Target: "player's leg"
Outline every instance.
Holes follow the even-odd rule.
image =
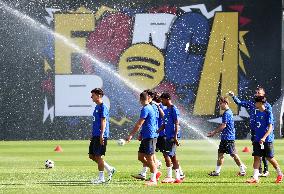
[[[152,138],[150,138],[145,141],[145,157],[147,162],[147,166],[149,167],[151,173],[151,177],[149,182],[146,183],[146,185],[151,186],[153,185],[157,185],[157,178],[159,178],[159,177],[157,177],[158,173],[155,162],[154,157],[155,151],[155,147],[156,141]],[[160,176],[160,174],[158,175]]]
[[[107,181],[109,181],[113,178],[112,177],[116,170],[113,166],[109,165],[105,160],[103,160],[104,162],[104,168],[107,172],[108,174]],[[105,155],[106,151],[107,143],[107,138],[104,138],[104,145],[101,146],[101,153],[99,154],[104,155]]]
[[[249,183],[257,183],[259,182],[259,178],[260,172],[259,174],[260,161],[260,157],[263,155],[260,144],[257,142],[253,142],[253,153],[252,155],[254,156],[253,169],[253,176],[252,178],[247,180],[246,182]]]
[[[277,161],[275,158],[267,158],[267,159],[273,166],[277,173],[277,177],[275,182],[277,183],[281,183],[283,180],[283,174]]]
[[[104,182],[105,182],[104,171],[104,161],[102,157],[103,156],[100,156],[96,155],[95,158],[96,162],[97,161],[99,173],[99,181]]]
[[[146,144],[145,146],[146,139],[143,139],[140,144],[138,152],[138,160],[142,163],[143,167],[140,173],[134,175],[130,175],[133,177],[137,179],[144,180],[146,179],[146,175],[147,171],[148,168],[147,163],[145,156],[145,148]]]
[[[224,153],[226,153],[226,149],[227,145],[226,141],[221,141],[219,145],[217,158],[217,162],[215,163],[217,163],[215,171],[213,171],[208,174],[210,176],[218,176],[220,175],[221,167],[224,161]]]
[[[240,170],[238,174],[238,176],[245,176],[246,172],[246,167],[242,162],[239,156],[238,156],[234,141],[228,141],[228,143],[226,153],[231,155],[230,156],[234,159],[235,162],[238,166]]]
[[[180,177],[179,162],[177,159],[177,157],[175,153],[173,156],[170,156],[173,166],[173,168],[175,171],[176,178],[174,182],[175,183],[181,183],[182,181]]]
[[[261,176],[263,172],[262,169],[263,171],[262,166],[262,158],[263,158],[265,157],[260,157],[260,165],[259,170],[260,176]]]
[[[222,152],[218,152],[217,162],[215,163],[217,163],[215,171],[217,175],[220,174],[222,165],[223,165],[224,161],[224,153]]]
[[[264,150],[265,154],[264,154],[268,161],[272,164],[275,169],[277,173],[277,177],[275,182],[277,183],[281,183],[283,179],[283,174],[280,168],[280,166],[277,161],[274,157],[274,150],[273,143],[271,142],[267,142],[269,143],[264,143]]]
[[[246,167],[242,162],[239,156],[237,155],[239,154],[230,154],[230,155],[234,160],[235,162],[238,166],[240,170],[238,174],[238,176],[245,176],[246,174]]]
[[[101,156],[105,154],[105,149],[100,143],[100,138],[98,137],[93,137],[90,143],[89,150],[89,158],[96,162],[98,166],[99,174],[98,178],[93,179],[90,181],[94,184],[100,184],[105,182],[104,175],[104,162]]]
[[[148,166],[147,161],[145,157],[145,153],[141,153],[144,152],[144,149],[140,149],[139,147],[138,156],[138,160],[141,162],[143,166],[140,173],[134,175],[130,175],[133,177],[137,179],[143,180],[147,180],[146,179],[148,168]]]
[[[153,155],[154,154],[146,154],[145,157],[147,161],[147,164],[151,173],[151,176],[150,181],[155,182],[157,182],[156,177],[157,170]]]
[[[268,166],[268,159],[267,161],[266,157],[262,157],[263,169],[262,177],[267,177],[269,175]]]
[[[162,182],[163,183],[170,183],[174,182],[174,179],[172,177],[172,167],[171,158],[165,153],[163,153],[163,154],[165,161],[167,170],[167,174],[165,178]]]

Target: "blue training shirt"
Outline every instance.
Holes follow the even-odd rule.
[[[158,124],[158,128],[160,128],[162,126],[164,118],[159,114]],[[166,136],[165,131],[165,129],[164,129],[159,132],[159,136],[164,137],[162,136]],[[163,110],[164,114],[167,107],[162,105],[162,103],[159,104],[160,108]]]
[[[164,119],[165,129],[165,134],[167,139],[170,139],[174,137],[175,135],[175,124],[176,122],[179,118],[179,111],[176,106],[170,106],[172,107],[167,107],[167,108],[164,113],[165,113]],[[180,136],[180,127],[178,133],[178,139]]]
[[[150,104],[147,105],[142,107],[140,114],[140,118],[146,119],[145,120],[142,126],[141,133],[142,139],[151,138],[156,138],[157,136],[157,132],[156,134],[157,128],[156,113],[153,108]]]
[[[254,119],[255,115],[255,101],[253,100],[242,100],[244,101],[239,100],[237,96],[234,96],[232,97],[234,101],[238,106],[242,106],[242,107],[246,108],[246,109],[248,112],[250,116],[250,126],[251,130],[255,129],[254,122],[255,124],[255,117]],[[266,102],[265,105],[266,110],[273,112],[272,111],[272,106],[270,104]]]
[[[273,129],[274,131],[273,120],[273,115],[271,111],[267,110],[266,110],[262,112],[260,110],[256,109],[255,110],[255,125],[254,123],[255,129],[254,127],[255,133],[254,142],[259,142],[262,137],[263,139],[263,137],[268,130],[268,125],[271,124],[272,124],[272,131],[267,137],[265,141],[266,142],[273,142],[274,140],[274,136]]]
[[[222,130],[221,135],[221,140],[235,140],[235,132],[234,123],[233,114],[231,110],[232,109],[229,109],[225,110],[225,111],[222,116],[222,123],[225,123],[226,125],[226,127]]]
[[[93,113],[93,128],[92,135],[93,137],[98,136],[100,136],[101,132],[101,120],[102,118],[106,118],[106,125],[105,130],[103,136],[103,137],[108,138],[109,136],[109,112],[107,107],[103,103],[99,105],[96,105],[95,109]]]
[[[150,104],[153,108],[155,113],[156,121],[156,128],[157,126],[156,130],[157,132],[158,128],[158,124],[160,115],[159,112],[157,105],[153,103],[150,103]],[[155,137],[156,139],[158,137],[158,133],[154,134],[156,135]]]

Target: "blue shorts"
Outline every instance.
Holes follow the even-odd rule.
[[[156,148],[156,152],[160,151],[161,152],[163,153],[165,151],[166,141],[166,136],[159,136],[157,139]]]
[[[165,154],[171,157],[175,156],[176,154],[177,145],[175,143],[174,138],[170,138],[172,139],[166,139],[165,145],[165,149],[164,154]]]
[[[218,153],[234,154],[238,153],[237,152],[235,148],[235,144],[234,140],[221,140],[220,144],[219,145]]]
[[[89,149],[89,154],[96,156],[100,156],[105,155],[106,151],[107,142],[107,138],[104,138],[104,145],[101,145],[100,142],[100,137],[96,136],[94,138],[93,136],[90,142]]]
[[[139,151],[137,152],[143,153],[147,155],[151,155],[154,154],[156,147],[156,142],[157,142],[156,138],[145,138],[147,139],[143,139],[140,144],[139,149]]]
[[[261,147],[259,143],[260,142],[253,142],[253,151],[252,156],[256,156],[263,157],[273,158],[274,156],[274,147],[272,142],[264,142],[264,149],[261,149]]]

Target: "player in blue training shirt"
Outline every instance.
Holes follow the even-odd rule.
[[[146,92],[149,103],[153,108],[156,115],[156,124],[157,128],[156,131],[158,130],[159,124],[159,119],[162,119],[163,115],[161,115],[161,111],[162,111],[159,106],[153,99],[155,95],[155,92],[149,89],[145,90],[142,92]],[[136,175],[133,175],[131,176],[137,179],[145,180],[147,176],[148,167],[144,164],[143,165],[142,169],[140,173]],[[161,164],[161,162],[157,160],[155,152],[153,156],[157,169],[158,169]],[[154,141],[154,142],[157,146],[157,140],[158,134],[157,132]],[[138,139],[141,140],[141,132]],[[157,173],[161,174],[160,172]],[[163,111],[162,114],[164,114]]]
[[[166,164],[167,170],[167,177],[161,182],[164,183],[181,183],[182,181],[180,175],[179,162],[177,158],[176,153],[177,146],[179,146],[179,142],[178,139],[180,138],[179,119],[179,112],[176,106],[173,105],[171,101],[171,97],[169,93],[163,93],[160,98],[163,105],[168,107],[167,108],[164,112],[164,121],[162,125],[159,129],[158,132],[165,130],[166,141],[165,143],[164,156]],[[172,177],[172,167],[175,171],[176,177],[175,181]]]
[[[246,167],[241,161],[239,157],[235,148],[235,130],[234,125],[233,114],[229,107],[229,102],[227,97],[221,97],[219,100],[219,104],[221,109],[225,111],[224,112],[222,116],[222,124],[221,124],[216,128],[208,133],[208,137],[213,137],[216,133],[221,133],[221,141],[219,145],[217,163],[216,170],[209,173],[210,176],[219,176],[220,174],[222,164],[223,166],[224,160],[224,154],[230,154],[230,156],[234,159],[235,163],[239,166],[240,170],[241,171],[237,174],[240,176],[244,176],[246,173],[245,168],[246,170]]]
[[[110,181],[115,171],[115,168],[106,163],[101,156],[105,155],[107,143],[107,140],[109,136],[109,114],[108,109],[104,103],[103,102],[102,98],[104,94],[102,89],[98,88],[96,88],[91,91],[92,97],[91,95],[92,100],[97,104],[93,113],[93,125],[92,136],[89,147],[89,158],[94,161],[98,164],[99,176],[97,179],[93,179],[91,182],[94,184],[101,184],[106,182],[106,181]],[[108,178],[109,179],[105,180],[104,173],[104,168],[107,170],[108,174]]]
[[[253,178],[246,181],[249,183],[258,183],[259,181],[259,175],[260,157],[264,157],[272,164],[275,169],[277,173],[277,177],[275,182],[278,183],[282,182],[283,178],[283,174],[278,163],[274,157],[274,151],[273,144],[274,138],[273,127],[274,129],[273,123],[274,121],[272,112],[265,107],[266,99],[264,96],[256,96],[255,99],[254,121],[253,125],[254,127],[255,135],[253,141],[253,152],[254,160],[253,167],[254,169]]]
[[[154,159],[155,149],[156,143],[155,138],[157,137],[156,114],[156,113],[151,105],[149,104],[148,95],[145,91],[140,94],[140,102],[143,106],[140,113],[140,118],[135,125],[133,129],[130,133],[126,140],[128,142],[132,139],[133,135],[141,128],[141,138],[142,138],[138,153],[138,160],[142,162],[142,164],[150,168],[151,176],[150,181],[146,183],[148,186],[157,185],[157,180],[160,176],[161,174],[157,170],[156,165]]]
[[[254,122],[254,117],[255,103],[254,99],[250,100],[239,100],[237,96],[234,96],[234,93],[230,91],[229,94],[233,99],[236,104],[245,108],[248,112],[250,116],[250,122],[251,136],[251,140],[253,143],[254,135],[255,133],[253,124]],[[269,174],[268,167],[268,163],[264,156],[261,159],[263,163],[263,173],[262,171],[261,162],[260,165],[260,169],[259,169],[261,178],[262,177],[267,177]],[[263,87],[257,87],[255,91],[255,96],[265,96],[265,91]],[[272,108],[270,104],[267,101],[265,104],[266,109],[272,112]]]

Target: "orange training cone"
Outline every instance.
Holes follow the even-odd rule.
[[[241,151],[244,152],[250,152],[250,151],[249,147],[243,147],[245,148]]]
[[[62,152],[63,150],[59,144],[58,147],[57,145],[55,149],[53,150],[57,152]]]

